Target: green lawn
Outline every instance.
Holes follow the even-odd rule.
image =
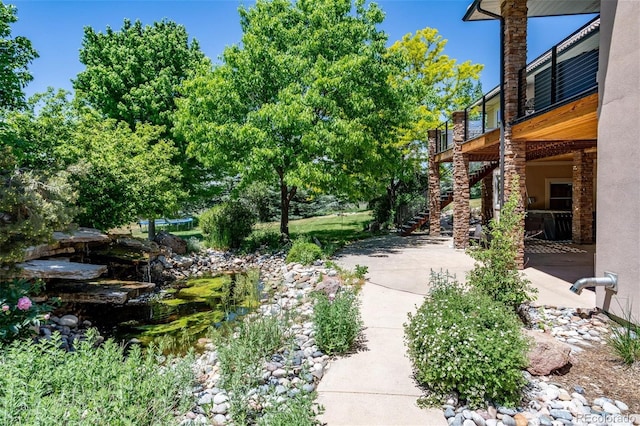
[[[328,246],[334,250],[343,246],[348,242],[366,238],[371,236],[371,232],[365,231],[365,226],[372,221],[372,216],[370,211],[363,212],[336,214],[289,221],[289,227],[291,239],[301,238],[317,238],[323,246]],[[279,230],[279,222],[273,222],[255,225],[258,228]]]
[[[335,214],[289,221],[290,239],[303,238],[318,239],[327,253],[338,249],[349,242],[370,237],[371,233],[364,230],[366,225],[372,221],[372,216],[370,211]],[[186,239],[194,237],[200,240],[204,239],[199,226],[189,230],[167,229],[173,234]],[[254,228],[261,229],[272,229],[278,231],[280,222],[258,223]],[[134,237],[141,238],[146,238],[147,234],[136,225],[130,227]],[[157,228],[158,232],[165,228]]]

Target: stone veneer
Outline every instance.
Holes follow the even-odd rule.
[[[439,174],[440,164],[435,161],[436,151],[436,145],[439,134],[439,130],[428,130],[428,155],[429,167],[428,171],[429,183],[429,231],[431,236],[440,236],[440,224],[441,206],[440,195],[440,178]]]
[[[504,113],[505,125],[505,156],[504,160],[505,186],[504,191],[506,199],[509,195],[514,176],[519,176],[519,191],[521,196],[516,212],[524,212],[524,202],[526,195],[526,145],[524,141],[512,140],[512,132],[510,123],[517,118],[519,106],[519,72],[526,66],[527,46],[527,0],[505,0],[501,6],[501,13],[504,19],[504,60],[505,84],[504,89],[505,109]],[[518,248],[516,258],[516,262],[519,268],[524,268],[524,233],[525,225],[523,216],[519,227]]]
[[[481,180],[481,192],[482,196],[481,201],[481,216],[482,224],[487,225],[493,216],[493,172]]]
[[[593,222],[594,200],[594,167],[595,153],[587,153],[583,150],[573,152],[573,193],[572,242],[579,244],[588,244],[593,243]]]
[[[454,178],[453,191],[454,215],[453,236],[455,248],[467,248],[469,241],[469,220],[470,216],[469,197],[469,158],[462,153],[462,145],[464,141],[465,115],[465,111],[458,111],[453,113],[453,156]]]

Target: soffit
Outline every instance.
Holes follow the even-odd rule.
[[[527,0],[528,13],[528,17],[537,17],[596,13],[600,12],[600,0]],[[478,8],[485,10],[496,15],[500,15],[500,9],[501,3],[505,0],[474,0],[467,10],[463,18],[464,21],[490,20],[495,19],[479,11]]]

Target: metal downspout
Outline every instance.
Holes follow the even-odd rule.
[[[505,168],[505,101],[504,95],[505,87],[505,72],[504,67],[505,63],[504,56],[504,32],[505,26],[503,17],[483,9],[480,6],[480,1],[476,5],[476,10],[483,14],[500,21],[500,177],[499,200],[500,209],[502,209],[504,202],[504,188],[505,178],[504,174]]]

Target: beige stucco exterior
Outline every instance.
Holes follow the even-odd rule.
[[[631,309],[635,323],[640,323],[640,0],[602,0],[601,5],[601,33],[599,83],[600,102],[598,128],[597,221],[597,247],[595,268],[597,276],[603,276],[605,271],[618,274],[618,292],[614,294],[601,288],[597,288],[597,302],[598,306],[621,318],[625,318]]]

